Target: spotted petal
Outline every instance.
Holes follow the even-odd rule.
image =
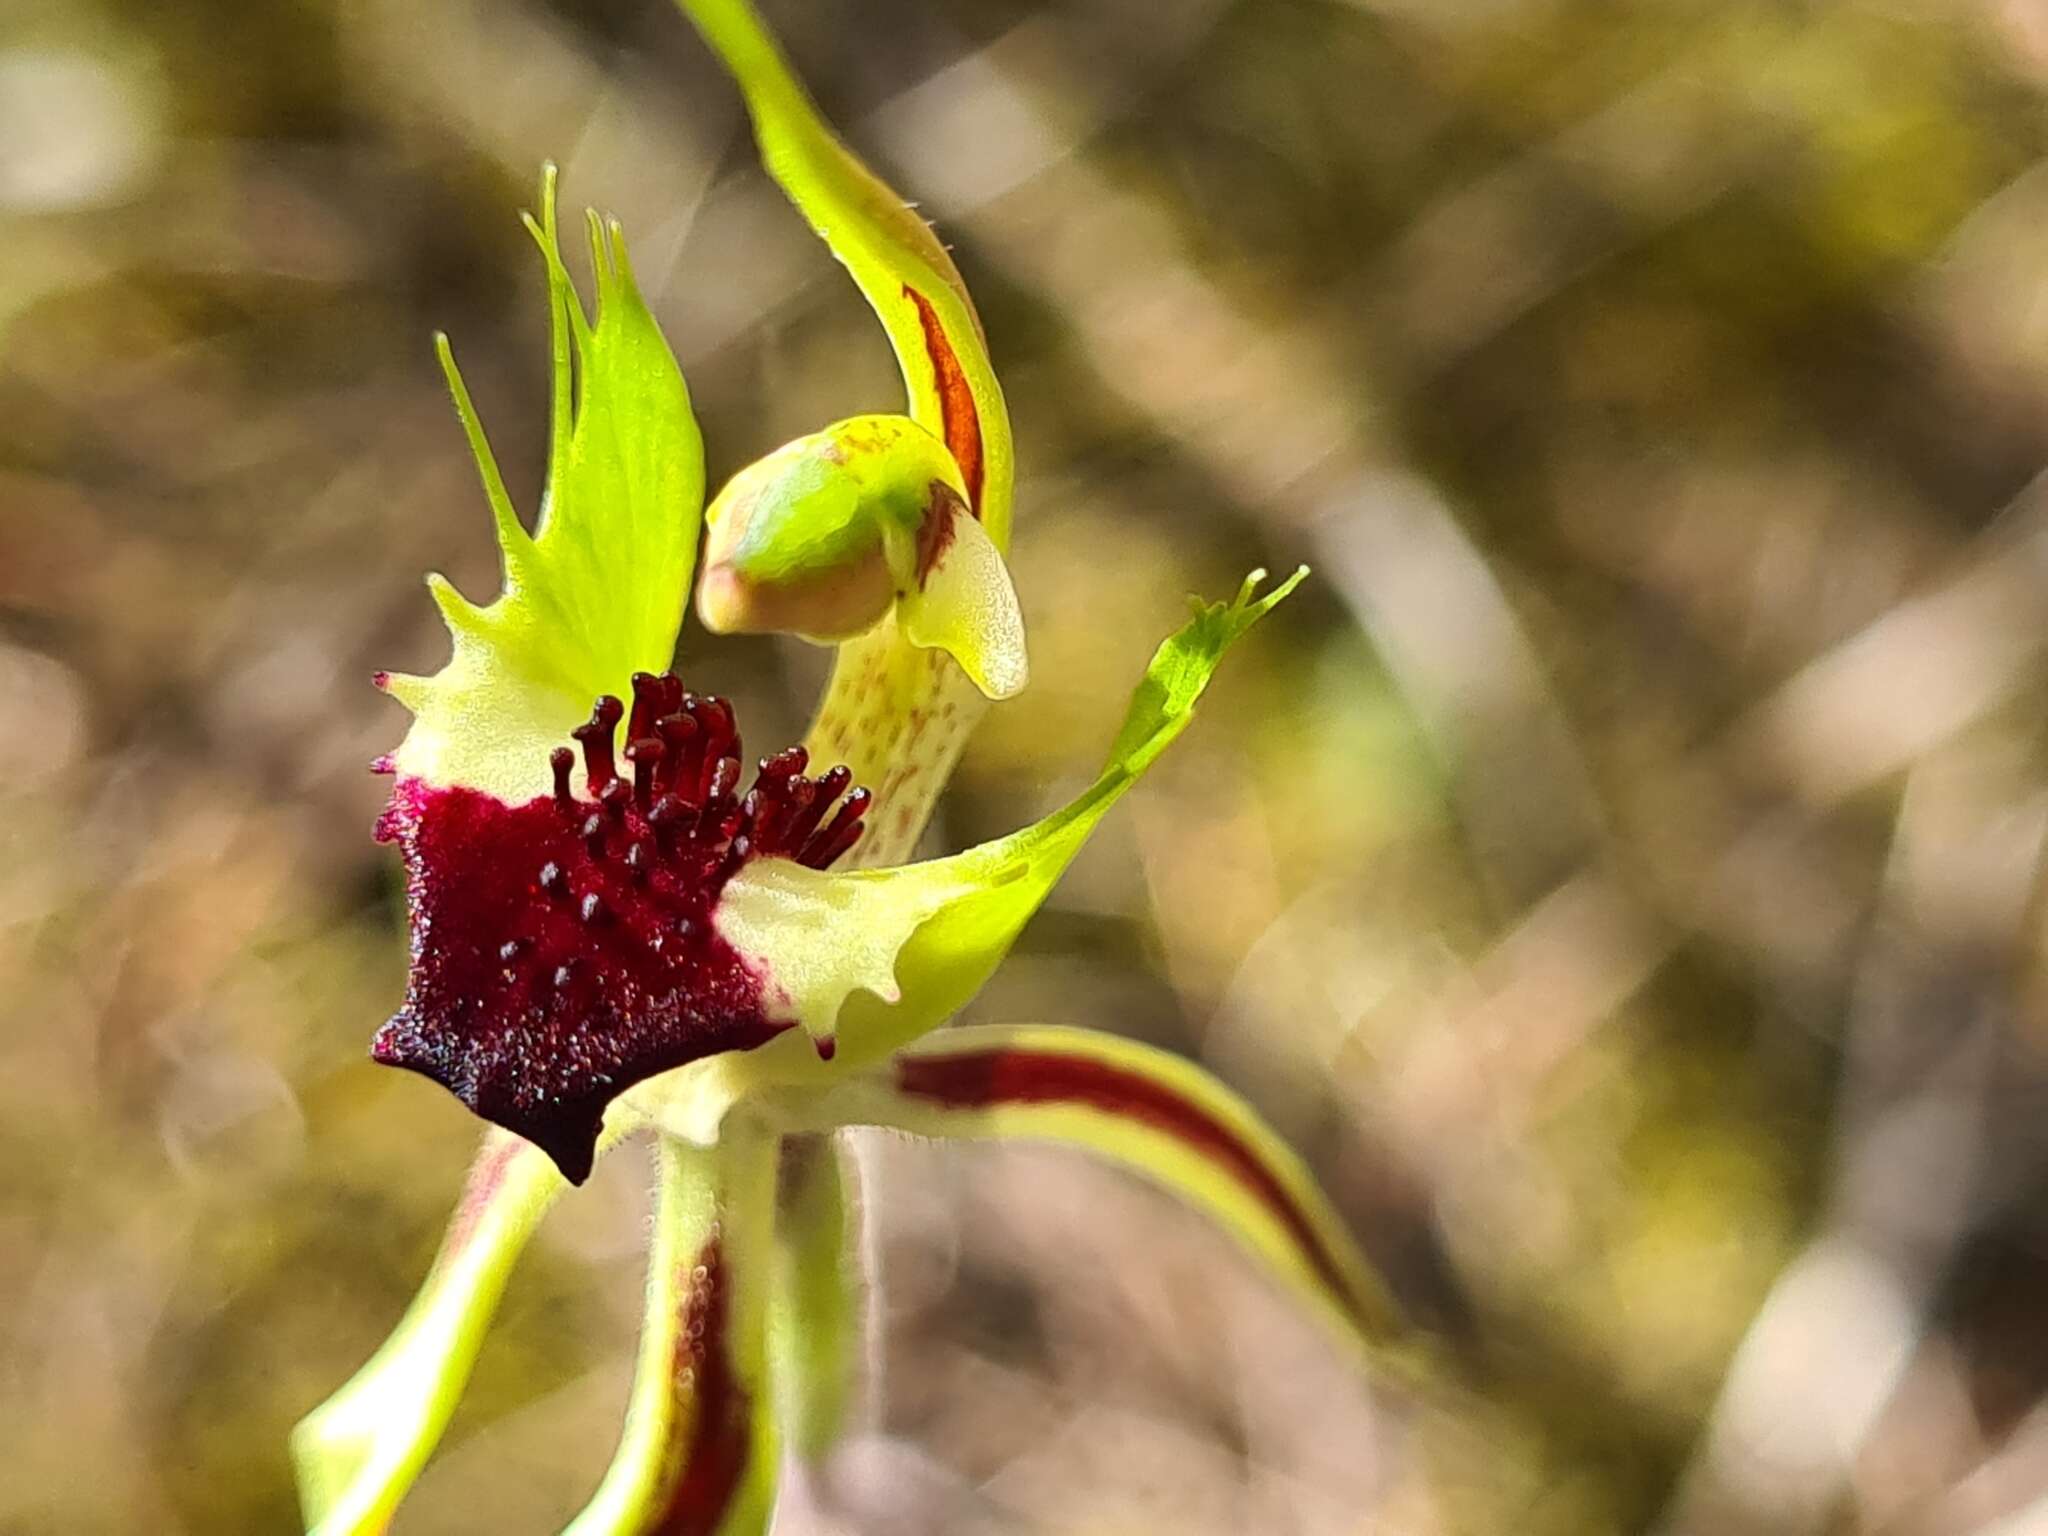
[[[401,846],[407,869],[412,955],[404,1003],[373,1039],[374,1059],[421,1073],[448,1088],[472,1111],[542,1146],[573,1183],[587,1178],[606,1109],[621,1092],[643,1079],[718,1052],[757,1046],[785,1027],[768,1016],[758,975],[709,925],[707,909],[736,854],[731,818],[740,813],[728,792],[667,821],[662,804],[613,795],[606,804],[565,791],[514,806],[466,788],[436,788],[401,779],[383,825]]]
[[[541,217],[527,222],[546,264],[552,334],[552,420],[546,488],[533,535],[517,518],[445,339],[441,353],[497,526],[505,585],[496,599],[479,608],[437,576],[429,581],[453,636],[453,656],[437,675],[384,679],[416,718],[388,767],[398,778],[378,835],[398,844],[405,861],[414,959],[404,1006],[376,1037],[376,1059],[433,1076],[479,1113],[545,1147],[572,1181],[587,1175],[605,1104],[629,1083],[687,1060],[767,1038],[752,976],[698,926],[700,893],[719,879],[732,837],[660,834],[613,802],[606,802],[610,842],[581,826],[600,806],[572,795],[559,756],[595,700],[666,669],[687,599],[702,511],[702,446],[679,368],[636,287],[619,227],[590,216],[597,308],[587,316],[561,258],[551,170],[543,182]],[[738,746],[728,714],[694,721],[692,808],[707,807],[713,769]],[[627,787],[611,767],[621,707],[613,703],[603,742],[586,739],[588,793]],[[658,877],[633,861],[658,850],[666,857]],[[649,725],[636,713],[625,749]]]

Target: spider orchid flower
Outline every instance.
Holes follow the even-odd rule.
[[[292,1443],[308,1527],[327,1536],[383,1531],[449,1420],[513,1262],[551,1203],[621,1141],[645,1134],[658,1164],[646,1320],[619,1451],[574,1531],[589,1536],[765,1530],[783,1460],[821,1457],[846,1419],[863,1306],[836,1130],[875,1125],[940,1139],[1030,1138],[1085,1148],[1166,1186],[1209,1214],[1346,1339],[1363,1344],[1392,1327],[1388,1300],[1301,1163],[1234,1095],[1185,1060],[1108,1036],[1053,1026],[937,1028],[981,987],[1100,819],[1182,729],[1224,652],[1301,578],[1257,596],[1258,574],[1160,645],[1093,786],[1047,820],[953,857],[906,862],[966,736],[984,710],[1026,680],[1022,626],[1004,560],[1011,524],[1012,438],[977,317],[953,264],[925,225],[833,137],[744,0],[686,0],[686,8],[741,85],[768,168],[849,270],[889,332],[909,393],[908,415],[855,417],[791,444],[737,475],[704,512],[701,444],[681,372],[637,289],[618,225],[589,218],[597,303],[587,314],[561,258],[551,170],[530,228],[546,264],[552,339],[552,422],[545,495],[531,535],[517,517],[444,337],[439,354],[497,526],[504,590],[484,607],[429,577],[454,646],[440,673],[378,679],[414,716],[400,747],[377,765],[395,780],[377,835],[397,845],[406,869],[412,962],[403,1004],[373,1040],[375,1059],[431,1076],[490,1125],[430,1274],[395,1333],[348,1384],[300,1423]],[[829,687],[806,743],[760,758],[748,785],[734,710],[668,671],[697,562],[701,522],[706,555],[695,601],[707,628],[787,631],[839,645]]]

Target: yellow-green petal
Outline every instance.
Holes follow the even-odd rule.
[[[545,1153],[507,1132],[487,1133],[432,1269],[398,1328],[349,1382],[296,1426],[290,1445],[307,1530],[315,1536],[374,1536],[383,1531],[446,1428],[516,1259],[553,1201],[569,1187]]]
[[[774,1004],[817,1042],[835,1042],[837,1064],[871,1062],[943,1022],[979,989],[1102,817],[1181,731],[1225,652],[1307,574],[1304,568],[1262,598],[1254,594],[1264,572],[1254,572],[1232,601],[1198,607],[1193,621],[1161,645],[1147,670],[1100,777],[1078,800],[1034,826],[952,857],[894,868],[829,874],[780,859],[756,860],[729,880],[713,916],[718,932],[763,976]],[[786,1041],[777,1041],[747,1057],[741,1068],[767,1076],[816,1075]]]
[[[560,255],[552,168],[543,181],[541,219],[528,221],[546,265],[550,308],[552,422],[546,487],[534,534],[526,533],[511,505],[482,428],[444,338],[440,344],[445,370],[493,512],[503,567],[502,593],[480,607],[436,575],[429,585],[454,641],[450,662],[431,677],[390,677],[386,685],[417,717],[392,762],[399,773],[437,785],[462,785],[516,804],[548,790],[548,753],[586,715],[598,694],[621,691],[634,671],[666,671],[690,588],[703,496],[701,441],[679,367],[636,286],[619,225],[589,215],[588,235],[597,294],[595,318],[587,317]]]

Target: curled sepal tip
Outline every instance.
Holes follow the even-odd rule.
[[[788,444],[739,472],[710,503],[697,611],[712,632],[787,632],[829,644],[867,632],[894,609],[911,644],[951,655],[985,696],[1006,699],[1021,690],[1028,676],[1021,610],[1003,556],[975,514],[964,472],[945,443],[907,416],[871,415],[841,421]]]
[[[769,1008],[799,1024],[815,1040],[838,1038],[842,1063],[864,1064],[924,1033],[965,1003],[986,979],[1102,817],[1181,731],[1226,650],[1306,576],[1305,566],[1264,596],[1255,595],[1264,572],[1253,572],[1232,601],[1199,606],[1192,621],[1160,646],[1137,689],[1108,760],[1093,786],[1076,801],[1034,826],[951,857],[912,865],[839,874],[809,870],[784,860],[761,860],[740,871],[724,889],[713,919],[720,933],[761,977]],[[749,1069],[777,1075],[807,1071],[788,1051],[761,1051]]]

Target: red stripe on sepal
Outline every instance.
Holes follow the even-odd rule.
[[[728,1351],[731,1275],[724,1259],[721,1241],[715,1234],[696,1257],[684,1288],[674,1362],[676,1398],[691,1403],[691,1432],[674,1488],[647,1532],[649,1536],[713,1536],[744,1481],[752,1451],[752,1400],[735,1373]]]
[[[984,452],[979,412],[970,383],[931,303],[907,283],[902,290],[917,308],[926,348],[934,370],[934,383],[940,399],[944,440],[960,469],[968,492],[969,508],[977,520],[980,516],[984,476]]]
[[[1073,1104],[1136,1121],[1193,1147],[1264,1205],[1308,1258],[1314,1271],[1335,1296],[1355,1303],[1352,1285],[1310,1218],[1284,1184],[1236,1131],[1206,1110],[1154,1080],[1082,1055],[1012,1049],[947,1054],[914,1054],[896,1058],[897,1087],[905,1094],[959,1110],[1003,1106]]]

